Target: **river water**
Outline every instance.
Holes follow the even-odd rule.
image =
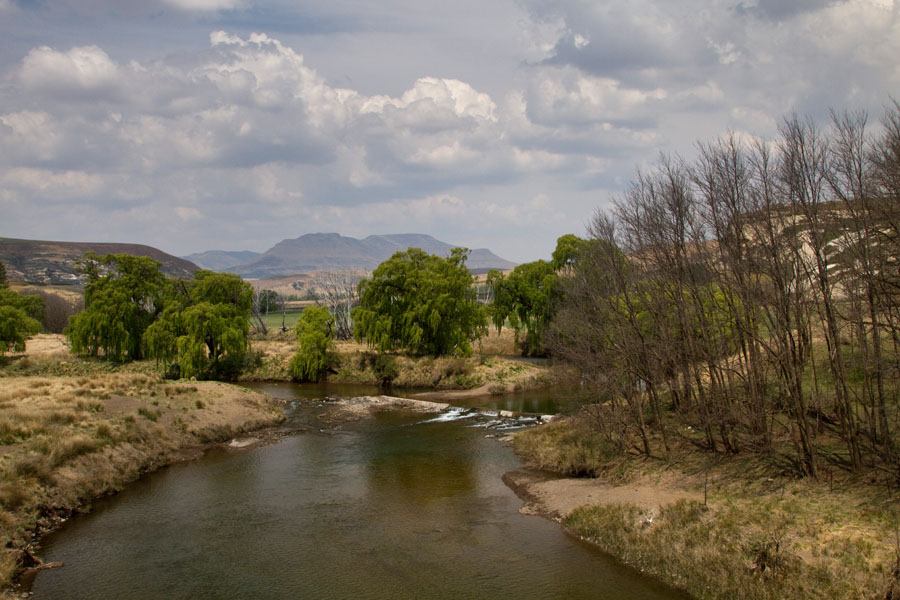
[[[215,449],[196,461],[174,465],[147,476],[44,539],[41,553],[44,560],[65,562],[65,567],[39,572],[31,587],[35,599],[279,599],[534,598],[663,600],[685,597],[616,563],[592,547],[564,534],[556,523],[517,512],[522,503],[500,480],[505,472],[523,467],[509,449],[491,438],[490,418],[459,411],[449,420],[424,415],[391,413],[344,425],[338,431],[304,433],[253,449]],[[313,426],[321,409],[312,398],[327,395],[361,395],[376,392],[361,387],[257,386],[287,401],[290,424]],[[531,402],[544,413],[547,400],[501,397],[490,400],[496,408]]]

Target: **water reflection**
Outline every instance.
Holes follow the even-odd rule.
[[[387,492],[393,495],[402,495],[405,502],[416,504],[426,504],[435,499],[470,493],[475,489],[474,463],[469,444],[460,443],[457,437],[444,435],[433,425],[429,424],[431,431],[427,433],[411,427],[410,417],[402,418],[388,414],[377,414],[371,427],[367,427],[362,455],[366,457],[366,474],[370,491],[374,494]],[[430,444],[421,444],[423,433],[430,436]],[[437,470],[441,471],[441,477],[434,477]]]

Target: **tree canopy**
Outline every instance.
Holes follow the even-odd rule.
[[[158,319],[148,327],[142,339],[148,357],[170,365],[177,365],[178,374],[184,377],[233,378],[240,369],[249,344],[249,321],[253,292],[251,286],[236,275],[201,270],[196,272],[193,281],[180,282],[172,287],[173,291]]]
[[[558,270],[571,270],[586,247],[588,242],[572,234],[568,234],[559,238],[551,262],[540,260],[519,265],[507,276],[498,271],[490,271],[487,281],[493,292],[493,301],[489,309],[492,322],[499,332],[506,322],[515,330],[517,340],[523,329],[526,337],[521,341],[522,355],[544,355],[544,334],[554,314],[560,290]]]
[[[557,271],[573,266],[577,262],[578,257],[587,241],[572,234],[567,234],[558,238],[556,248],[552,255],[552,267]]]
[[[521,341],[523,355],[539,355],[543,353],[543,333],[551,317],[553,299],[557,285],[557,276],[552,264],[543,260],[518,265],[507,277],[495,270],[489,273],[488,282],[493,288],[494,300],[490,308],[492,322],[499,331],[506,322],[514,329],[517,335],[524,330],[526,334],[525,339]]]
[[[427,254],[416,247],[395,254],[376,268],[371,279],[364,279],[359,285],[360,305],[353,312],[355,335],[382,351],[401,349],[418,354],[442,355],[471,353],[471,342],[484,334],[486,327],[485,309],[477,303],[473,277],[465,265],[469,250],[455,248],[447,258]]]
[[[116,361],[137,360],[145,356],[158,360],[183,377],[231,378],[241,369],[248,346],[249,318],[253,294],[252,288],[237,275],[198,270],[191,281],[168,279],[160,270],[160,263],[149,258],[119,254],[100,257],[89,252],[82,262],[82,270],[88,277],[85,293],[85,309],[71,318],[68,333],[73,352],[91,356],[103,355],[107,359]]]
[[[142,337],[144,332],[162,311],[164,295],[168,292],[169,284],[159,268],[161,263],[147,257],[139,257],[123,254],[110,254],[100,257],[89,251],[81,264],[82,271],[89,278],[85,288],[84,310],[70,318],[68,335],[74,353],[92,356],[104,355],[107,359],[116,361],[135,360],[142,358]]]
[[[19,351],[24,350],[24,345],[27,338],[40,332],[41,328],[40,320],[43,314],[43,301],[39,295],[24,296],[5,288],[5,282],[0,288],[0,357],[9,350]]]

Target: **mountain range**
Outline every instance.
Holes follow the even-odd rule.
[[[397,252],[413,247],[419,248],[428,253],[446,257],[455,246],[424,234],[371,235],[363,239],[348,237],[335,233],[315,233],[283,240],[262,254],[243,252],[209,251],[182,257],[204,268],[235,273],[248,278],[276,277],[314,271],[354,270],[359,271],[370,271]],[[499,257],[487,249],[471,250],[466,265],[475,273],[495,269],[504,270],[513,268],[516,264]]]
[[[317,233],[283,240],[264,253],[245,251],[210,251],[179,258],[153,247],[139,244],[49,241],[0,238],[0,262],[4,262],[9,280],[49,285],[76,285],[84,283],[77,264],[88,250],[100,255],[121,253],[153,258],[161,263],[161,270],[168,276],[189,279],[198,268],[235,273],[248,278],[282,277],[315,271],[333,271],[337,270],[370,271],[397,252],[414,246],[432,254],[446,257],[455,246],[423,234],[374,235],[361,239],[342,236],[336,233]],[[487,249],[471,250],[466,264],[473,273],[483,273],[491,269],[508,270],[516,264],[497,256]]]

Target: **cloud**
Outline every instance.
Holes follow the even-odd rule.
[[[180,220],[186,222],[199,220],[203,218],[203,216],[199,210],[193,207],[177,206],[173,209],[175,213]]]
[[[646,91],[627,87],[613,78],[592,76],[570,68],[558,69],[545,69],[533,79],[525,97],[529,120],[537,124],[556,126],[582,126],[590,123],[619,121],[633,117],[636,111],[657,100],[664,100],[669,93],[661,88]]]
[[[203,12],[212,11],[229,10],[241,7],[244,3],[240,0],[161,0],[164,4],[180,10],[189,11],[199,11]]]
[[[65,52],[58,52],[45,45],[30,51],[24,59],[19,72],[19,79],[27,90],[40,93],[64,94],[70,99],[96,99],[107,94],[116,87],[118,79],[118,67],[103,50],[95,46],[75,47]]]
[[[847,2],[849,0],[793,0],[789,2],[778,0],[758,0],[739,3],[737,7],[739,11],[759,15],[771,20],[782,21],[790,19],[798,15],[818,11],[839,4]]]
[[[456,243],[477,244],[476,234],[516,250],[509,258],[538,258],[538,238],[580,231],[592,212],[631,177],[635,166],[650,162],[662,151],[691,153],[695,140],[707,140],[729,129],[745,135],[773,135],[780,116],[791,110],[824,117],[829,106],[879,110],[900,83],[900,34],[893,4],[884,0],[800,3],[789,10],[764,1],[736,3],[695,0],[597,0],[520,0],[492,3],[485,14],[425,3],[414,7],[398,1],[308,6],[277,2],[262,7],[233,0],[57,3],[25,8],[7,3],[0,34],[37,23],[52,25],[48,33],[32,28],[28,36],[6,35],[0,77],[0,206],[8,232],[47,237],[33,222],[62,233],[77,224],[84,240],[117,232],[149,242],[156,240],[202,250],[232,235],[236,244],[263,250],[279,238],[322,229],[352,234],[426,229]],[[84,29],[87,21],[118,27]],[[303,23],[340,23],[332,29]],[[22,39],[38,40],[21,49]]]
[[[81,197],[98,192],[103,186],[103,178],[99,175],[78,171],[72,171],[56,172],[43,169],[27,168],[12,168],[2,174],[2,184],[11,188],[18,188],[25,193],[31,193],[38,192],[43,195],[58,199],[63,199],[67,197]]]
[[[377,96],[367,99],[361,107],[362,113],[382,113],[391,108],[397,109],[400,114],[411,117],[407,124],[422,126],[426,117],[431,117],[435,111],[442,111],[451,119],[465,119],[469,118],[493,122],[497,120],[495,114],[496,106],[489,95],[477,91],[468,84],[459,80],[425,77],[417,80],[412,88],[403,93],[400,98],[392,98],[385,96]]]

